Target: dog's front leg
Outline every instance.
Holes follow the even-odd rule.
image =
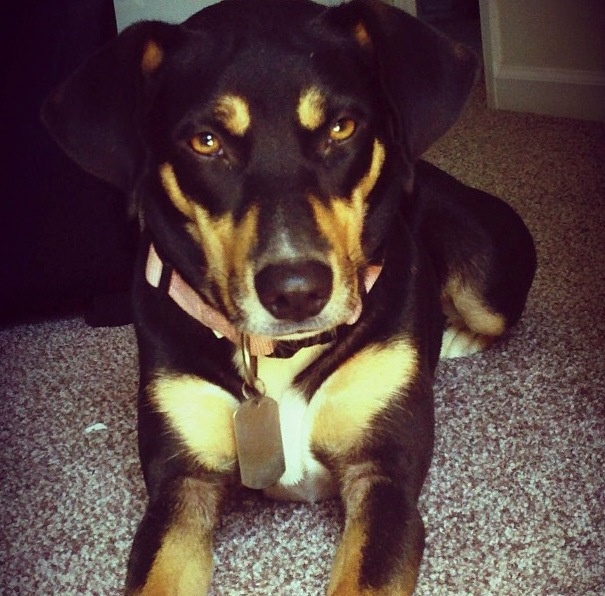
[[[398,596],[411,595],[415,587],[424,545],[424,527],[413,496],[407,495],[403,486],[377,471],[373,463],[349,465],[343,476],[341,491],[346,513],[344,533],[336,554],[328,591],[328,596]]]
[[[338,483],[346,514],[344,533],[336,555],[328,591],[328,596],[401,596],[413,594],[424,544],[424,529],[417,507],[417,502],[430,462],[433,440],[433,406],[429,372],[422,364],[416,344],[404,335],[388,341],[368,345],[343,363],[323,384],[309,403],[313,413],[312,446],[317,456],[332,472]]]
[[[139,452],[149,498],[147,510],[135,536],[128,567],[126,594],[150,596],[200,596],[207,593],[212,571],[212,540],[223,496],[234,479],[237,463],[235,442],[233,434],[233,415],[240,402],[230,393],[199,376],[182,374],[161,370],[150,373],[140,379],[143,389],[139,395]],[[145,370],[157,371],[160,367],[146,365]]]
[[[215,480],[186,477],[177,477],[167,482],[151,498],[145,515],[137,530],[129,561],[126,593],[130,595],[153,596],[199,596],[207,593],[212,577],[212,545],[214,529],[217,523],[223,488],[221,483]]]

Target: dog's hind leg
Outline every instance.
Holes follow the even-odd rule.
[[[441,358],[464,356],[483,350],[509,330],[521,317],[536,269],[536,251],[532,237],[520,216],[506,203],[494,195],[467,186],[427,162],[419,161],[415,170],[420,209],[420,234],[431,255],[441,288],[442,309],[447,321],[441,352]]]
[[[457,277],[452,277],[446,284],[442,294],[442,305],[446,320],[446,326],[443,337],[440,358],[449,358],[465,356],[487,349],[499,337],[506,331],[507,326],[505,317],[501,314],[493,311],[483,300],[480,292]]]

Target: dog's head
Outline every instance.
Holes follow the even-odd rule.
[[[83,66],[45,103],[44,120],[65,151],[86,170],[120,187],[132,196],[144,227],[162,256],[171,262],[194,289],[242,331],[274,337],[308,336],[355,320],[359,315],[364,274],[369,263],[380,261],[383,242],[402,195],[411,188],[414,161],[455,122],[475,78],[476,60],[470,52],[452,43],[403,12],[373,0],[357,0],[331,9],[303,0],[228,0],[199,12],[180,26],[146,21],[130,27]]]

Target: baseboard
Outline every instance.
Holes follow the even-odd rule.
[[[498,109],[528,112],[597,121],[605,121],[605,72],[567,70],[563,69],[508,66],[500,65],[494,74],[493,86],[489,95],[490,106]]]

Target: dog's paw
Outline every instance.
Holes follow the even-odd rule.
[[[328,592],[328,596],[412,596],[414,589],[413,587],[392,586],[386,586],[382,588],[360,588],[359,586],[350,584],[347,583],[339,586],[334,590]]]
[[[451,326],[445,329],[442,341],[442,345],[440,355],[441,359],[462,357],[467,356],[483,351],[492,345],[495,339],[494,337],[476,333],[469,330]]]

